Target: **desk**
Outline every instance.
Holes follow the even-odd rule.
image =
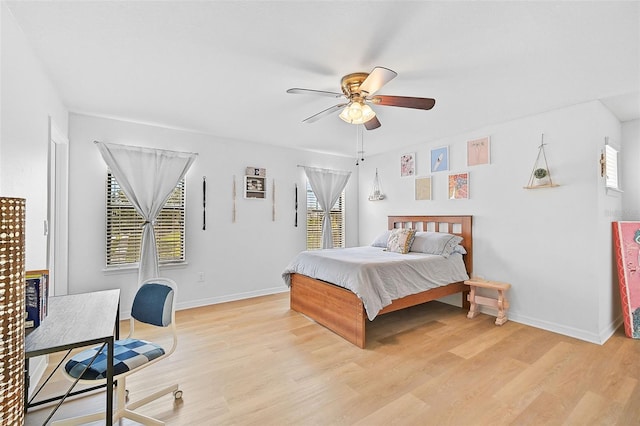
[[[107,425],[112,425],[113,403],[113,352],[114,334],[117,334],[119,319],[119,304],[120,290],[109,290],[89,293],[51,297],[48,301],[48,314],[38,327],[25,337],[25,359],[27,379],[25,394],[25,409],[33,405],[27,401],[28,385],[28,359],[34,357],[70,349],[101,344],[106,344],[108,348],[108,358],[106,404],[106,415]],[[54,409],[45,423],[51,418],[65,398],[71,394],[74,383],[66,394],[53,399],[61,401]]]

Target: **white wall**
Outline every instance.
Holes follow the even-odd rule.
[[[43,230],[43,224],[47,217],[47,198],[49,123],[50,118],[60,131],[66,135],[68,118],[68,112],[39,62],[34,55],[25,37],[4,2],[0,2],[0,56],[0,86],[1,90],[0,119],[0,196],[26,198],[26,255],[25,264],[26,270],[47,268],[47,240]],[[30,358],[31,393],[46,368],[45,357]]]
[[[360,244],[369,244],[386,226],[386,216],[394,214],[470,214],[474,216],[474,275],[511,283],[509,316],[513,320],[595,342],[604,342],[619,323],[619,307],[611,304],[612,278],[610,231],[611,213],[621,210],[620,196],[606,197],[598,171],[598,157],[606,135],[619,139],[621,125],[598,101],[575,106],[513,121],[367,158],[360,172]],[[470,171],[470,200],[447,200],[447,172],[433,173],[433,201],[415,201],[414,178],[400,178],[399,157],[404,152],[417,152],[417,176],[429,176],[429,150],[441,146],[450,146],[450,172]],[[543,132],[548,163],[556,188],[528,190],[522,188],[527,185]],[[485,136],[491,136],[491,165],[466,167],[466,141]],[[377,202],[366,201],[377,166],[386,200]]]
[[[268,146],[140,124],[76,114],[70,114],[70,195],[69,216],[71,227],[69,238],[70,252],[69,293],[121,287],[123,312],[125,316],[137,284],[137,275],[135,270],[114,273],[105,271],[105,186],[106,167],[93,141],[100,141],[200,153],[187,176],[187,209],[186,254],[188,265],[184,267],[161,268],[161,274],[179,282],[178,309],[288,290],[280,276],[288,262],[306,246],[305,211],[306,207],[305,178],[302,165],[354,171],[346,190],[346,245],[357,245],[358,195],[357,169],[353,159]],[[242,180],[246,166],[267,168],[268,200],[243,199]],[[202,230],[202,176],[207,176],[207,230]],[[232,175],[237,181],[237,221],[232,223]],[[294,227],[294,183],[299,187],[298,228]],[[272,221],[271,193],[273,179],[276,184],[276,222]],[[205,283],[197,282],[200,271],[205,274]]]
[[[26,269],[42,269],[47,267],[47,240],[44,234],[44,222],[47,217],[47,197],[49,117],[54,121],[60,131],[66,135],[67,131],[68,113],[53,85],[33,53],[28,42],[4,2],[0,2],[1,23],[1,58],[0,85],[2,92],[0,110],[0,196],[26,198]]]
[[[622,166],[621,185],[624,192],[622,207],[622,220],[635,221],[640,220],[640,167],[638,166],[640,163],[640,119],[622,123],[621,168]]]
[[[597,238],[595,242],[596,254],[592,268],[595,277],[596,295],[599,306],[598,334],[603,342],[612,334],[614,325],[621,322],[621,307],[619,295],[619,288],[617,278],[617,271],[613,254],[612,229],[611,222],[621,220],[623,193],[603,189],[604,183],[604,178],[599,178],[596,192],[598,199],[596,215],[596,222]],[[605,145],[604,136],[608,136],[609,142],[616,145],[621,149],[623,145],[620,121],[607,109],[602,104],[595,123],[598,127],[596,134],[601,135],[602,139],[596,142],[597,154],[601,154]],[[607,258],[607,262],[599,262],[600,258]]]

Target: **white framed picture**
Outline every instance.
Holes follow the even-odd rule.
[[[469,172],[464,172],[462,173],[450,174],[448,178],[448,191],[449,199],[469,199]]]
[[[448,145],[443,147],[435,148],[431,150],[430,161],[430,168],[432,173],[449,170],[449,149]]]
[[[467,165],[470,166],[481,165],[486,164],[490,164],[490,138],[488,137],[467,141]]]
[[[431,177],[417,177],[415,180],[415,200],[432,200],[432,181]]]
[[[407,153],[401,155],[400,164],[400,173],[401,177],[410,177],[415,176],[415,153]]]

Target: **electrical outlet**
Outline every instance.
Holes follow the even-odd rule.
[[[204,272],[199,272],[198,275],[198,282],[205,282],[205,276]]]

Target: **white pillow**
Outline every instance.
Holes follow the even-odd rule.
[[[418,252],[430,254],[440,255],[446,258],[453,252],[462,240],[463,238],[459,236],[446,233],[434,232],[417,232],[410,250],[413,252]]]
[[[387,248],[387,246],[390,234],[391,234],[391,230],[387,230],[378,236],[371,244],[371,246],[376,247]]]
[[[462,255],[468,254],[465,248],[461,245],[459,244],[455,246],[452,253],[459,253]]]

